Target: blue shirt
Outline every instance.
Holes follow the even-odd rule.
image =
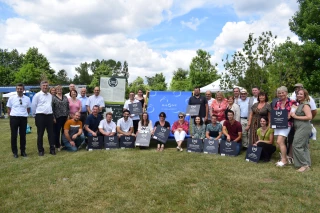
[[[82,109],[81,107],[81,112],[87,112],[86,103],[88,98],[85,96],[84,97],[81,96],[77,98],[81,101]]]
[[[85,125],[88,125],[88,128],[95,132],[98,130],[98,125],[99,127],[100,122],[102,119],[102,115],[100,114],[96,115],[98,116],[96,117],[92,114],[88,115],[88,116],[86,120]]]

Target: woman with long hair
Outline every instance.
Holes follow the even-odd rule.
[[[200,116],[196,116],[194,119],[194,124],[193,122],[192,127],[191,134],[192,138],[197,139],[203,139],[205,138],[206,130],[206,126],[203,122],[202,118]]]
[[[265,92],[260,92],[258,95],[258,99],[257,97],[258,102],[254,104],[251,108],[252,109],[249,115],[248,122],[248,126],[247,124],[246,130],[250,130],[249,133],[249,145],[251,145],[258,140],[258,138],[257,131],[260,126],[260,120],[262,116],[267,117],[269,121],[271,118],[271,106],[268,102],[268,96]]]
[[[160,112],[159,115],[159,121],[156,121],[155,123],[153,133],[156,129],[158,125],[159,126],[166,128],[170,130],[170,123],[164,119],[166,119],[166,114],[164,112]],[[163,143],[159,141],[157,141],[157,151],[163,151],[164,149],[164,143]]]
[[[291,115],[294,120],[294,124],[295,132],[292,146],[293,150],[294,166],[300,168],[296,171],[300,172],[304,172],[310,170],[311,162],[309,146],[308,141],[309,143],[309,135],[310,137],[312,127],[311,126],[310,121],[312,117],[311,109],[309,103],[310,99],[308,93],[308,91],[304,89],[300,89],[297,94],[297,101],[300,103],[296,110],[291,112]]]
[[[54,121],[54,130],[55,146],[60,152],[61,146],[60,141],[61,136],[63,133],[63,128],[66,121],[69,115],[69,103],[67,97],[62,94],[62,87],[59,85],[55,87],[56,91],[56,95],[52,97],[52,106]]]
[[[56,88],[55,87],[51,87],[49,91],[49,93],[53,96],[57,95],[56,94]]]
[[[153,121],[149,120],[149,116],[147,112],[143,112],[141,116],[140,120],[138,124],[138,128],[137,135],[142,132],[151,132],[149,133],[153,134],[153,127],[152,122]]]
[[[275,104],[274,108],[272,109],[277,110],[284,110],[287,112],[288,120],[288,128],[281,129],[277,127],[274,131],[274,135],[277,136],[277,143],[279,146],[280,150],[281,160],[276,163],[276,166],[281,167],[282,167],[288,164],[288,161],[291,161],[291,159],[287,157],[287,149],[285,143],[286,138],[287,138],[293,124],[292,121],[290,112],[292,107],[296,105],[296,101],[292,100],[287,97],[288,93],[286,86],[282,86],[277,89],[277,95],[279,99]]]
[[[146,103],[142,89],[139,89],[137,94],[135,98],[137,100],[140,102],[142,107],[143,111],[145,111]]]
[[[225,120],[225,114],[224,114],[226,109],[228,105],[228,103],[224,96],[222,92],[218,91],[216,94],[216,99],[212,101],[211,108],[211,115],[215,115],[217,116],[217,120],[220,122],[224,120]]]
[[[257,131],[258,140],[254,142],[254,146],[262,147],[262,150],[260,160],[262,160],[266,162],[269,162],[273,153],[276,151],[276,147],[273,145],[274,135],[274,131],[269,125],[269,121],[268,117],[264,116],[263,115],[260,119],[260,126],[261,126]]]

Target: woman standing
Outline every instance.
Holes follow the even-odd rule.
[[[262,147],[262,150],[260,160],[262,160],[266,162],[269,162],[273,153],[276,151],[276,148],[273,144],[274,137],[274,133],[273,129],[269,127],[269,119],[266,117],[264,116],[260,118],[260,126],[261,126],[257,131],[258,141],[256,141],[253,145],[255,146]]]
[[[69,116],[71,119],[76,112],[80,112],[81,115],[81,113],[82,105],[80,100],[76,98],[78,94],[76,90],[72,90],[72,92],[71,90],[69,94],[70,96],[69,100],[68,98],[69,104],[70,114]]]
[[[60,143],[61,134],[63,134],[63,127],[66,121],[69,114],[69,103],[67,97],[62,94],[62,87],[59,85],[55,87],[57,93],[52,99],[52,106],[54,121],[54,129],[55,147],[60,151],[61,144]]]
[[[164,112],[160,112],[159,117],[159,121],[156,121],[155,123],[153,132],[156,130],[157,126],[161,125],[159,126],[166,128],[170,130],[170,123],[164,119],[166,119],[166,114]],[[164,143],[163,143],[159,141],[157,141],[157,151],[163,151],[164,149]]]
[[[295,167],[301,167],[296,171],[300,172],[304,172],[310,170],[311,162],[309,146],[308,145],[309,137],[311,133],[311,126],[310,121],[312,117],[311,109],[308,101],[310,100],[307,90],[302,89],[297,92],[297,98],[299,105],[295,112],[291,112],[291,115],[294,119],[294,125],[295,131],[294,138],[292,146],[293,147],[293,151],[294,163]]]
[[[146,105],[145,100],[143,93],[144,92],[140,89],[139,89],[137,94],[135,98],[136,99],[140,102],[142,107],[143,111],[145,111],[145,103]]]
[[[57,95],[56,94],[56,88],[55,87],[51,87],[49,91],[49,93],[53,96]]]
[[[251,107],[251,111],[249,115],[248,124],[246,128],[247,132],[250,128],[249,135],[249,145],[251,145],[258,140],[258,138],[257,131],[260,126],[260,120],[262,116],[267,117],[269,121],[271,118],[271,106],[268,102],[268,97],[266,93],[262,92],[260,92],[257,99],[259,101]]]
[[[173,133],[178,146],[176,147],[177,149],[177,151],[181,151],[182,153],[183,149],[182,150],[181,146],[189,129],[189,125],[188,121],[185,120],[185,114],[181,112],[180,112],[178,116],[179,120],[174,122],[173,126],[172,127],[172,133]]]
[[[192,129],[191,134],[192,138],[197,139],[203,139],[205,138],[206,128],[205,123],[204,125],[203,121],[200,116],[196,116],[194,119],[194,123],[192,125]]]
[[[141,133],[142,132],[151,132],[149,133],[153,134],[153,130],[152,126],[153,128],[152,122],[153,121],[149,120],[149,116],[147,112],[143,112],[141,116],[140,120],[138,124],[138,129],[137,134]]]
[[[219,91],[219,92],[216,93],[216,99],[212,101],[211,108],[211,115],[215,115],[217,116],[217,120],[220,122],[224,120],[225,120],[225,115],[224,113],[228,105],[228,103],[226,99],[224,97],[223,93]]]
[[[239,122],[240,122],[240,108],[238,104],[234,104],[234,96],[228,96],[227,100],[228,104],[228,105],[225,111],[225,120],[228,120],[227,114],[229,113],[227,112],[233,111],[234,113],[234,119]]]
[[[282,167],[286,165],[288,162],[287,155],[287,151],[285,143],[285,139],[287,138],[290,131],[291,130],[292,122],[290,119],[291,117],[290,113],[291,109],[292,106],[296,105],[296,101],[287,98],[288,92],[286,86],[282,86],[277,89],[277,95],[279,99],[275,104],[274,108],[272,109],[277,110],[284,110],[287,112],[288,118],[288,128],[282,129],[276,128],[274,131],[274,135],[277,136],[277,143],[279,146],[281,153],[281,159],[280,161],[276,163],[276,166]]]

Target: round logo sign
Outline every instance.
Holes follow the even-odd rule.
[[[113,77],[108,80],[108,85],[111,87],[116,87],[118,84],[118,80],[115,78]]]

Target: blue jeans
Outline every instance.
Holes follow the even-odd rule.
[[[69,141],[68,141],[64,135],[63,135],[62,139],[64,143],[64,147],[63,149],[67,151],[74,152],[78,151],[78,147],[82,144],[83,141],[84,143],[85,138],[83,134],[82,134],[79,136],[74,140],[73,141],[75,142],[75,146],[72,146]]]

